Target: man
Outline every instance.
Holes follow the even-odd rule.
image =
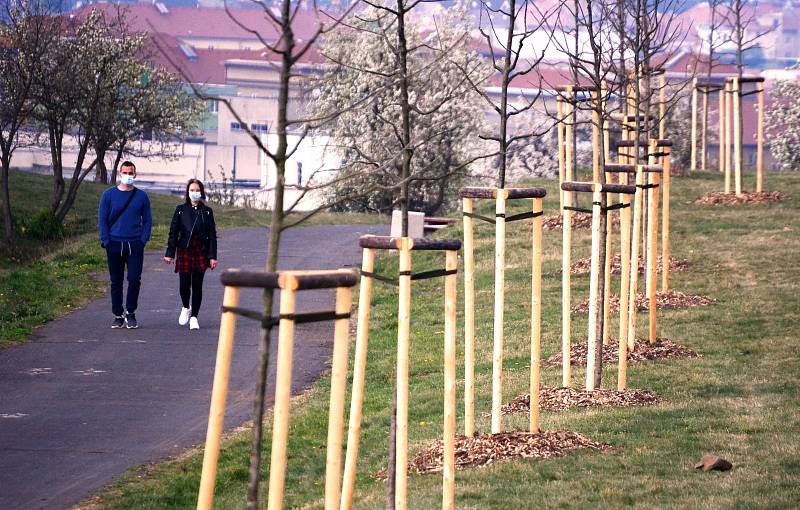
[[[118,186],[110,188],[104,192],[100,199],[98,224],[101,244],[106,250],[111,284],[112,311],[115,317],[111,326],[114,329],[125,327],[132,329],[139,327],[134,313],[137,309],[143,264],[144,248],[150,237],[152,222],[150,202],[146,193],[134,187],[136,168],[132,162],[124,161],[120,169],[120,182]],[[126,265],[128,273],[128,288],[124,309],[122,300],[123,294],[123,282]]]

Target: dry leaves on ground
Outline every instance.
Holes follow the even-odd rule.
[[[747,204],[770,203],[779,202],[786,199],[786,195],[777,191],[772,192],[760,192],[744,193],[738,197],[735,193],[713,192],[709,193],[694,201],[694,204],[705,205],[732,205]]]
[[[616,407],[643,406],[654,405],[659,402],[659,398],[651,392],[644,390],[631,389],[620,392],[612,390],[602,389],[590,391],[581,389],[544,386],[540,388],[539,408],[543,411],[560,411],[575,407],[611,406]],[[530,393],[518,397],[501,408],[503,414],[526,413],[530,412]]]
[[[695,351],[679,345],[666,338],[657,338],[655,342],[651,343],[647,340],[637,339],[634,346],[634,351],[627,351],[627,359],[629,363],[662,359],[685,358],[692,358],[700,356]],[[572,345],[570,351],[570,362],[572,366],[586,366],[588,347],[586,343]],[[618,339],[611,338],[608,346],[603,347],[603,363],[614,364],[618,362],[619,351],[618,346]],[[560,366],[562,362],[562,353],[558,352],[542,362],[542,368]]]
[[[573,212],[571,219],[571,223],[572,229],[591,229],[592,215],[587,213]],[[543,221],[543,229],[548,231],[555,230],[561,230],[563,218],[561,214],[553,214],[544,216]],[[610,216],[613,227],[619,227],[619,214],[615,211],[611,211]]]
[[[676,291],[656,292],[656,309],[672,309],[703,306],[706,306],[716,301],[715,299],[707,296],[688,294]],[[636,298],[637,311],[649,310],[649,300],[646,295],[639,293]],[[589,306],[588,298],[572,308],[572,313],[577,314],[588,314]],[[613,293],[610,298],[610,312],[615,313],[619,312],[619,296]]]
[[[570,271],[571,275],[582,275],[590,273],[591,265],[591,258],[582,258],[570,265]],[[669,259],[669,272],[680,272],[688,270],[689,262],[685,259],[678,259],[671,257]],[[611,270],[613,275],[617,275],[621,274],[621,256],[617,254],[613,256],[611,263]],[[645,274],[646,262],[645,257],[639,255],[639,274]],[[662,270],[662,257],[658,255],[656,270],[659,274]]]
[[[570,431],[547,431],[534,434],[523,432],[509,432],[471,437],[457,436],[455,446],[455,461],[457,470],[461,469],[485,466],[498,462],[522,458],[553,458],[562,456],[573,450],[584,448],[599,450],[609,450],[610,445],[593,441],[583,435]],[[409,463],[409,471],[419,474],[440,473],[443,468],[443,443],[441,439],[437,439],[420,451]]]

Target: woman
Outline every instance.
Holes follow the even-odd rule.
[[[205,205],[206,198],[203,183],[197,179],[190,179],[187,184],[183,203],[176,207],[171,223],[164,262],[168,264],[175,262],[175,270],[179,275],[180,294],[183,306],[177,323],[182,326],[189,324],[190,331],[200,329],[197,317],[202,300],[202,287],[205,270],[208,268],[215,269],[217,265],[217,244],[215,220],[212,209]]]

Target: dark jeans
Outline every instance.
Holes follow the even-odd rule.
[[[112,313],[117,316],[122,316],[125,310],[129,313],[134,313],[138,306],[138,299],[141,282],[141,275],[143,266],[144,246],[140,241],[123,242],[111,241],[106,246],[107,257],[111,284]],[[123,281],[127,265],[127,273],[128,287],[125,308],[123,308],[122,298],[123,290]]]
[[[195,271],[188,273],[179,273],[179,287],[182,303],[184,308],[189,308],[190,298],[191,296],[191,317],[197,317],[202,301],[202,286],[205,273],[200,271]]]

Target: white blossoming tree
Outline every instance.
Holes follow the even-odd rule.
[[[800,82],[780,80],[775,82],[770,92],[771,97],[773,101],[771,105],[765,112],[766,127],[770,135],[770,149],[773,156],[784,169],[795,170],[800,170],[800,100]]]
[[[407,208],[432,214],[450,201],[467,173],[469,164],[480,156],[482,143],[476,136],[485,122],[478,96],[472,92],[456,63],[479,62],[478,58],[468,50],[467,23],[464,11],[456,9],[436,16],[436,30],[424,33],[410,20],[405,23],[406,69],[401,69],[395,14],[373,5],[359,13],[350,26],[331,34],[323,42],[322,52],[335,64],[334,72],[318,83],[319,98],[312,105],[325,111],[344,110],[342,114],[326,126],[331,136],[331,147],[342,159],[341,180],[329,190],[334,197],[357,195],[354,199],[342,202],[339,208],[346,210],[370,210],[387,212],[401,204],[404,192],[397,192],[407,185]],[[407,117],[403,114],[404,94],[407,94]],[[365,99],[354,107],[349,106],[356,97]],[[405,78],[407,92],[400,85]],[[365,195],[359,190],[371,190]]]

